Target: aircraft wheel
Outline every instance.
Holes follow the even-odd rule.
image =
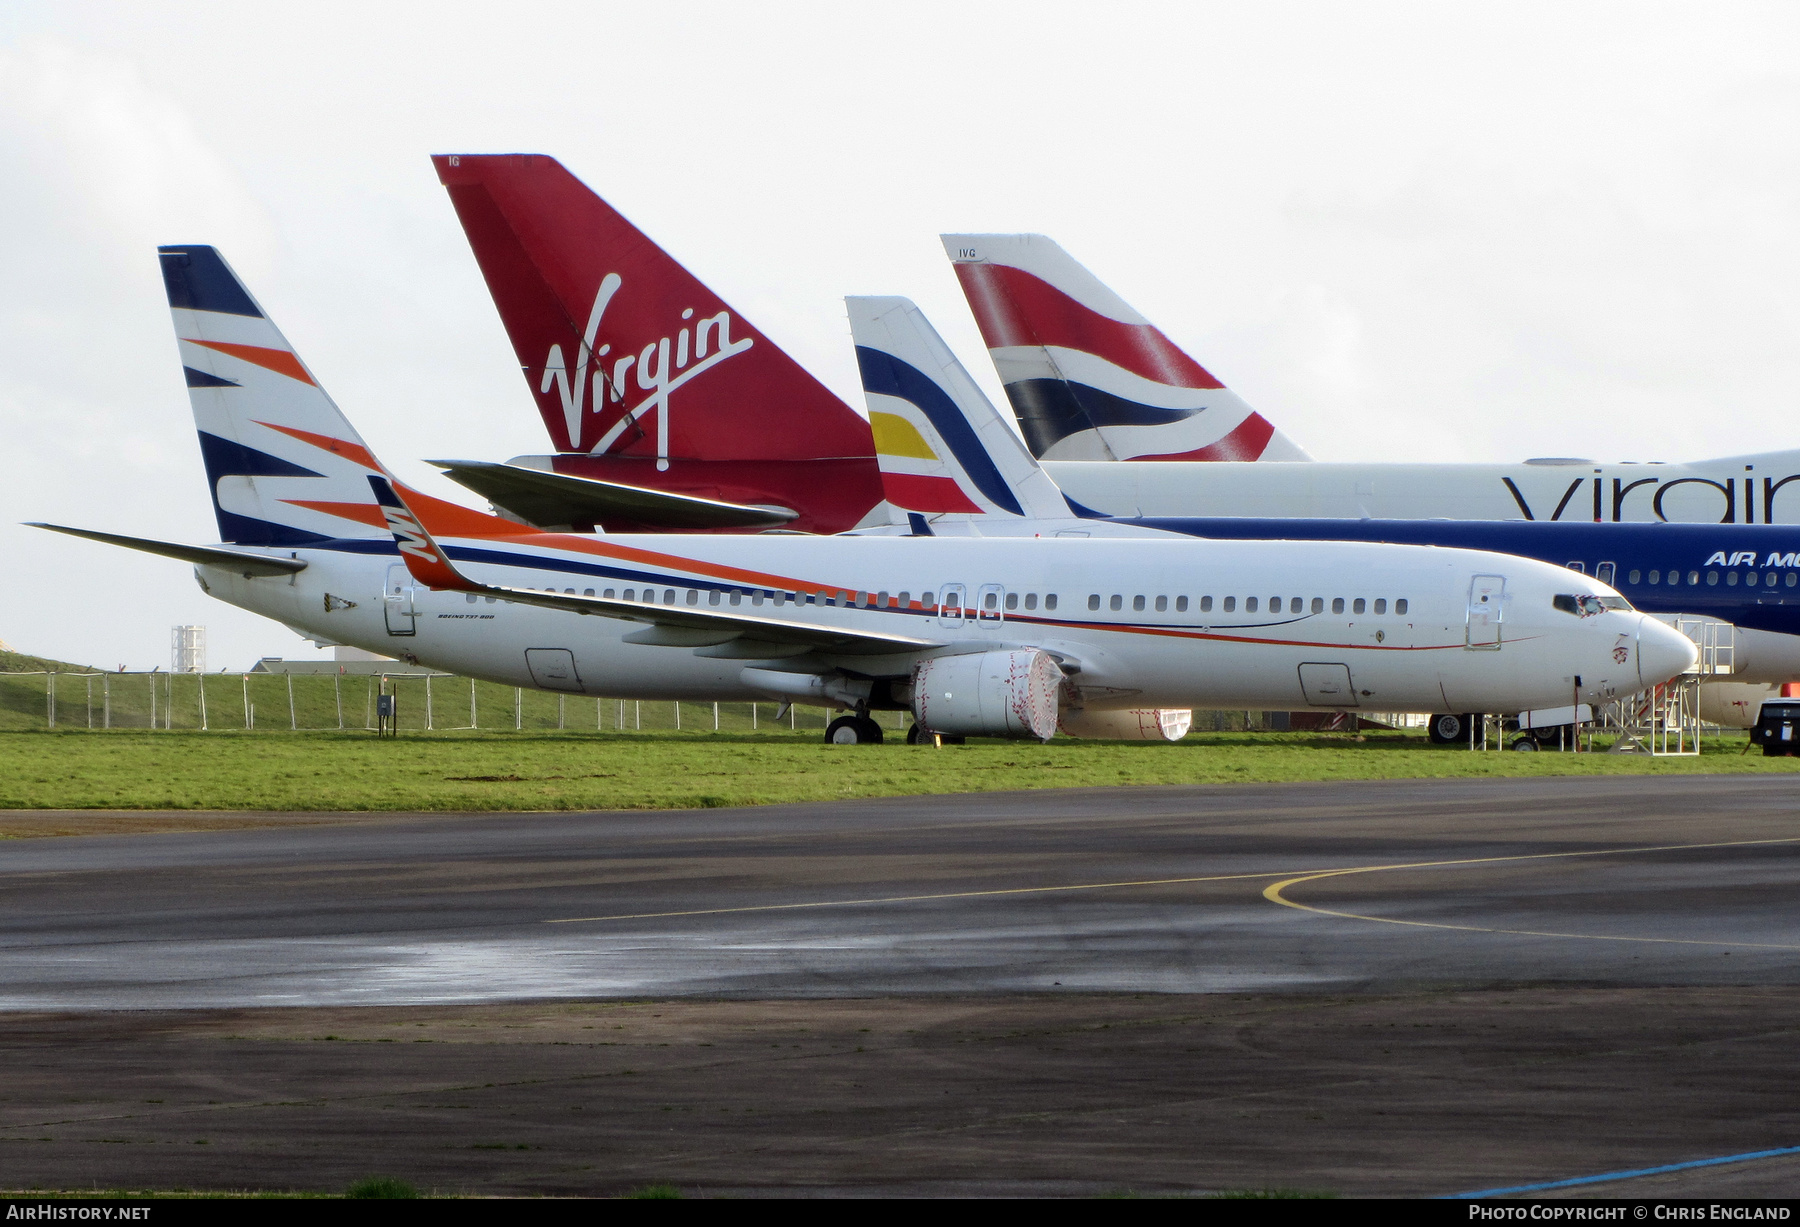
[[[916,721],[907,728],[904,741],[908,745],[920,745],[929,738],[929,734]]]
[[[1530,736],[1521,736],[1514,739],[1510,748],[1515,751],[1536,752],[1540,748],[1536,739]]]
[[[876,722],[865,716],[843,716],[831,722],[825,731],[824,740],[830,745],[880,744],[883,739],[882,729]]]
[[[1451,714],[1438,714],[1432,716],[1428,725],[1428,740],[1434,744],[1451,744],[1466,741],[1469,725],[1465,716]]]

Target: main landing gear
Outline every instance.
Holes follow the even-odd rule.
[[[915,722],[908,727],[905,738],[906,744],[911,745],[931,744],[933,740],[933,734]],[[964,744],[966,738],[956,735],[942,735],[937,739],[944,745],[957,745]]]
[[[1428,725],[1428,740],[1434,744],[1468,743],[1471,730],[1480,717],[1473,714],[1438,714],[1432,716]]]
[[[883,740],[883,731],[877,723],[865,714],[841,716],[829,723],[824,734],[826,744],[839,745],[880,744]]]

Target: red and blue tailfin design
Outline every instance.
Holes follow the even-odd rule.
[[[158,252],[222,543],[294,548],[332,540],[387,537],[390,533],[366,479],[386,471],[216,249],[196,244],[159,247]],[[471,535],[536,531],[410,491],[412,503],[440,529]]]
[[[1051,240],[1041,235],[942,235],[942,239],[1033,454],[1047,460],[1305,460],[1309,457]]]

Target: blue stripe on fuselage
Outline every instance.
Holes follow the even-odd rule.
[[[1787,588],[1786,572],[1800,573],[1800,566],[1762,567],[1767,558],[1800,552],[1800,525],[1648,524],[1524,521],[1220,518],[1115,518],[1115,522],[1219,540],[1280,540],[1381,542],[1482,550],[1515,555],[1557,565],[1581,561],[1590,577],[1603,561],[1616,564],[1613,586],[1644,612],[1704,614],[1747,628],[1800,635],[1800,586]],[[1766,575],[1772,569],[1784,575],[1778,587],[1733,585],[1724,582],[1732,573]],[[1754,551],[1756,561],[1734,567],[1705,561],[1721,551],[1727,557]],[[1673,566],[1683,577],[1680,586],[1642,582],[1653,569],[1665,576]],[[1699,585],[1687,583],[1689,572],[1700,572]],[[1710,571],[1719,577],[1715,585],[1704,581]],[[1640,574],[1639,584],[1628,581],[1633,570]]]

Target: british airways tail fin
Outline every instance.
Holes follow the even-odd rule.
[[[303,546],[333,539],[384,538],[389,532],[366,478],[386,471],[215,247],[195,244],[158,247],[159,257],[222,543],[269,547]],[[536,531],[423,495],[412,495],[435,523],[471,535]]]
[[[433,157],[506,328],[549,434],[559,452],[653,458],[659,471],[683,459],[723,461],[866,458],[870,453],[867,427],[858,414],[565,168],[548,155],[461,155]]]
[[[1049,460],[1308,460],[1309,456],[1222,384],[1052,240],[1042,235],[950,234],[941,237],[1033,454]]]
[[[849,297],[846,301],[887,501],[902,512],[958,518],[996,516],[1067,520],[1075,513],[1052,479],[1045,473],[911,300],[893,297]]]

